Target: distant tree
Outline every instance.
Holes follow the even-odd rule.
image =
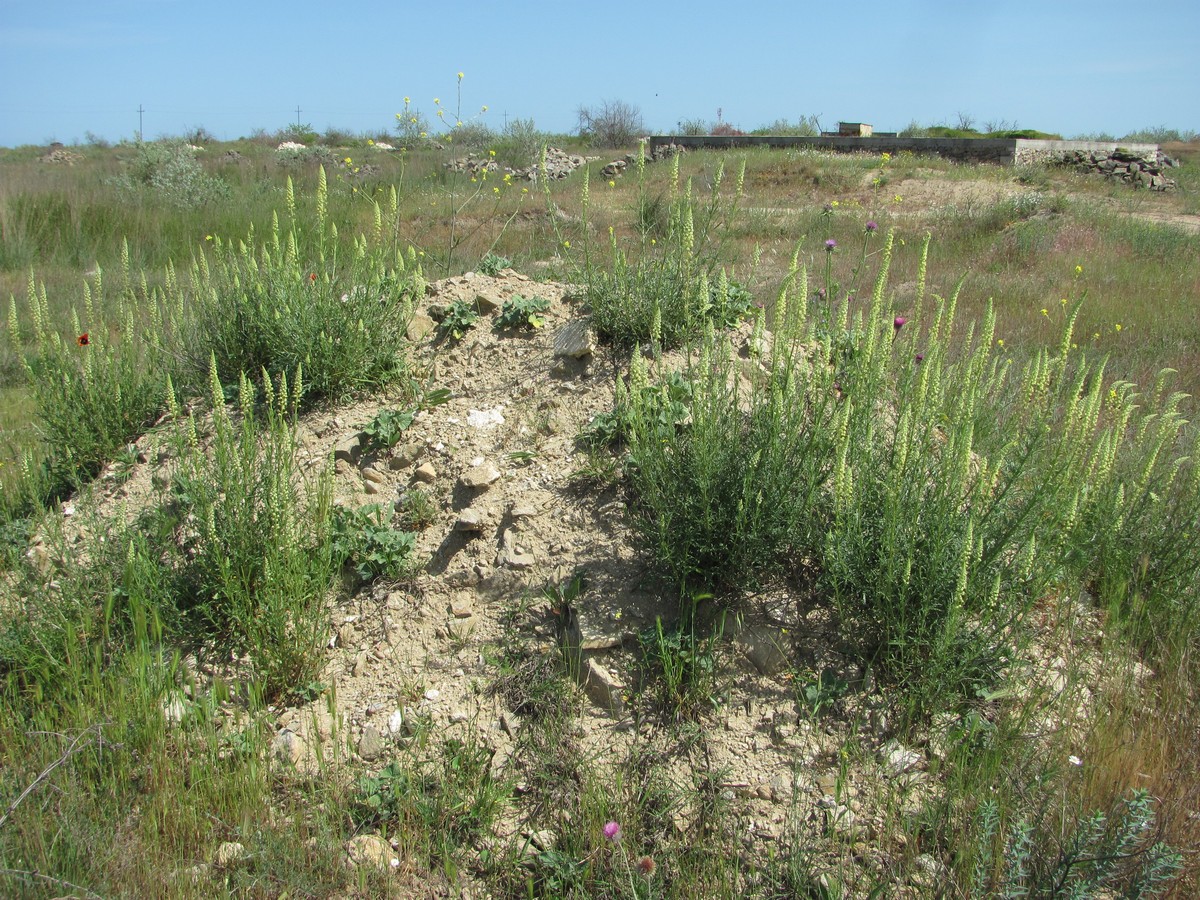
[[[598,147],[612,148],[632,145],[646,130],[639,107],[621,100],[605,100],[597,107],[582,106],[577,110],[579,135],[592,145]]]

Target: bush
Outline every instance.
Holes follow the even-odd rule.
[[[599,334],[617,346],[628,347],[649,341],[663,347],[676,347],[710,320],[731,326],[749,311],[751,300],[746,288],[731,281],[727,271],[716,264],[720,247],[736,217],[745,169],[744,161],[732,196],[722,195],[723,163],[715,173],[707,199],[694,199],[690,180],[680,192],[678,186],[678,156],[673,158],[670,197],[650,196],[645,189],[643,160],[639,160],[638,226],[643,240],[635,262],[612,236],[609,248],[611,263],[607,268],[591,262],[584,275],[593,322]],[[661,232],[662,241],[652,236]]]
[[[320,169],[314,214],[299,215],[289,178],[286,231],[277,226],[264,242],[252,233],[237,244],[213,237],[211,254],[202,254],[192,268],[193,307],[188,316],[189,374],[194,385],[212,355],[223,384],[236,384],[241,372],[266,372],[270,378],[304,367],[306,402],[334,401],[395,381],[407,372],[402,347],[413,300],[425,290],[415,251],[401,253],[386,242],[382,211],[377,205],[375,226],[370,235],[360,235],[351,259],[338,260],[335,234],[327,218],[324,168]]]
[[[255,678],[268,699],[313,679],[320,665],[320,645],[326,621],[324,602],[341,561],[330,540],[332,484],[329,470],[302,492],[296,462],[296,412],[303,389],[299,368],[291,379],[263,377],[264,403],[257,408],[255,388],[243,374],[238,381],[237,418],[228,410],[214,357],[208,374],[213,425],[210,446],[202,450],[199,423],[190,415],[184,423],[185,445],[179,448],[180,465],[173,479],[180,533],[184,535],[182,570],[197,612],[212,631],[251,655]]]
[[[1139,626],[1146,642],[1156,633],[1170,650],[1176,622],[1196,623],[1196,559],[1188,539],[1200,524],[1200,475],[1190,461],[1198,447],[1178,411],[1181,395],[1136,398],[1130,385],[1104,383],[1103,366],[1092,365],[1070,348],[1079,301],[1072,307],[1056,352],[1044,351],[1018,373],[994,349],[992,315],[958,335],[957,294],[929,305],[920,284],[911,319],[896,315],[885,290],[892,249],[889,236],[868,308],[851,317],[849,301],[827,267],[823,297],[809,314],[806,272],[795,269],[776,307],[774,334],[761,371],[745,369],[726,341],[709,325],[681,412],[665,419],[641,354],[634,355],[628,388],[618,390],[618,422],[628,437],[628,474],[640,531],[662,568],[683,593],[719,588],[735,594],[803,560],[808,576],[832,602],[845,633],[863,660],[888,678],[911,685],[913,710],[927,712],[1001,682],[1021,643],[1027,611],[1058,584],[1097,577],[1128,579],[1121,619]]]
[[[640,110],[637,106],[618,100],[605,100],[597,107],[582,106],[577,110],[579,135],[595,147],[603,148],[631,147],[646,130]]]
[[[69,332],[51,322],[45,288],[36,286],[31,274],[27,296],[28,313],[33,326],[32,351],[22,347],[15,302],[10,305],[8,331],[10,346],[21,357],[34,400],[35,413],[45,454],[44,470],[36,474],[38,502],[62,497],[81,483],[94,477],[117,450],[140,435],[163,408],[169,371],[163,345],[165,324],[160,320],[147,322],[129,287],[113,305],[116,313],[113,323],[96,318],[93,310],[107,308],[102,272],[84,287],[83,317],[73,308]]]
[[[147,192],[173,206],[184,208],[191,208],[227,200],[232,195],[229,186],[220,178],[207,174],[195,157],[195,153],[185,142],[159,142],[139,143],[129,172],[112,180],[113,185],[131,197]]]

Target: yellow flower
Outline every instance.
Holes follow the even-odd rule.
[[[440,99],[435,97],[433,102],[434,102],[435,105],[439,105],[440,103]]]
[[[427,132],[422,131],[419,135],[420,138],[426,138],[427,136]]]
[[[372,138],[367,140],[367,145],[370,146],[374,146],[375,143]]]
[[[352,162],[352,158],[348,156],[344,158],[344,163],[349,166]]]
[[[608,180],[608,185],[610,188],[615,187],[615,180]]]
[[[484,104],[481,108],[481,112],[482,112],[486,113],[488,110],[488,106]]]
[[[459,71],[457,74],[457,77],[460,81],[465,77],[463,72]]]
[[[1082,274],[1083,270],[1082,265],[1076,265],[1074,271],[1077,276]]]
[[[1115,331],[1119,333],[1122,329],[1122,325],[1120,323],[1116,323],[1115,326]]]
[[[881,155],[881,160],[885,163],[891,160],[891,154],[888,152],[883,152]]]
[[[413,116],[414,117],[410,117],[410,123],[414,124],[417,123],[417,117]]]
[[[354,167],[353,169],[353,173],[356,174],[360,172],[360,167]]]
[[[1093,340],[1098,340],[1101,336],[1100,332],[1095,332],[1093,335]]]
[[[650,241],[651,245],[656,245],[656,239],[652,238],[651,239]]]
[[[522,188],[522,194],[527,194],[528,192],[528,188]]]
[[[1060,299],[1060,304],[1064,306],[1068,303],[1067,298],[1066,299],[1065,297]]]
[[[1002,339],[997,339],[996,344],[997,342],[997,346],[1002,348],[1004,345],[1004,340]]]
[[[903,199],[902,196],[897,194],[893,198],[893,202],[898,204],[901,203]]]
[[[207,241],[212,241],[213,239],[213,235],[209,234],[205,237],[206,242]]]
[[[833,200],[830,205],[835,208],[837,208],[840,204],[838,200]]]
[[[493,149],[489,149],[488,154],[489,152],[489,156],[494,158],[496,155],[496,151]]]
[[[563,246],[566,250],[570,248],[570,241],[568,240],[564,240],[563,242]]]
[[[406,105],[410,103],[410,99],[409,95],[404,97],[404,102]]]
[[[1048,311],[1045,307],[1041,309],[1041,314],[1046,317],[1048,317]]]

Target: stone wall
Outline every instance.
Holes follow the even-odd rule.
[[[1117,177],[1139,186],[1165,191],[1175,183],[1162,174],[1162,170],[1176,163],[1161,153],[1157,144],[1124,144],[1100,142],[978,138],[903,138],[878,135],[870,137],[808,137],[747,135],[743,136],[676,136],[650,136],[648,153],[653,156],[667,148],[697,149],[772,148],[806,148],[839,152],[858,152],[875,154],[908,152],[938,156],[961,162],[1008,165],[1055,164]]]

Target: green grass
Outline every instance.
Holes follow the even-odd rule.
[[[529,195],[500,179],[473,182],[444,173],[438,150],[373,156],[361,145],[333,154],[324,175],[313,161],[279,165],[268,145],[238,142],[244,162],[148,157],[146,147],[86,148],[77,168],[49,168],[27,150],[0,153],[0,285],[16,297],[0,363],[4,548],[0,590],[0,886],[19,895],[377,896],[432,881],[480,886],[501,897],[749,897],[875,895],[943,864],[926,895],[1109,890],[1154,897],[1195,842],[1197,686],[1199,450],[1192,414],[1200,341],[1191,306],[1200,285],[1196,235],[1137,214],[1194,211],[1195,159],[1179,171],[1180,197],[1137,197],[1051,169],[1031,177],[928,160],[753,152],[739,177],[723,176],[723,157],[703,152],[644,167],[609,186],[580,176]],[[502,767],[479,732],[444,741],[418,716],[381,765],[351,767],[339,732],[315,780],[272,762],[272,702],[336,704],[336,687],[319,684],[330,602],[359,582],[410,572],[413,529],[437,519],[428,497],[412,490],[400,510],[334,514],[326,471],[299,465],[297,410],[393,387],[416,403],[401,334],[426,277],[476,266],[491,255],[550,264],[585,287],[599,330],[620,352],[615,407],[585,435],[591,474],[622,491],[649,561],[681,613],[643,633],[628,701],[634,726],[597,757],[583,743],[578,661],[528,637],[558,626],[582,592],[569,584],[516,602],[479,685],[523,719]],[[786,686],[806,727],[836,740],[799,772],[837,772],[832,794],[881,813],[875,856],[781,798],[773,852],[745,864],[739,815],[714,748],[735,687],[729,640],[757,591],[780,590],[818,610],[862,679],[795,667]],[[171,458],[151,504],[131,522],[96,503],[87,482],[151,427]],[[893,736],[929,751],[928,795],[871,778],[880,716]],[[896,184],[913,177],[951,187],[979,179],[1016,193],[982,205],[895,202]],[[389,874],[344,866],[344,844],[364,830],[397,838],[400,869]],[[1038,680],[1046,657],[1069,657],[1063,700]],[[370,425],[380,453],[397,441],[403,425],[380,416]],[[213,859],[222,841],[242,843],[246,859],[222,868]],[[525,154],[528,128],[510,134],[504,155]],[[1096,717],[1080,713],[1071,691],[1086,684]],[[1188,856],[1175,896],[1188,896],[1197,875]],[[512,324],[536,326],[537,310],[513,307]],[[70,497],[74,522],[42,511]]]

